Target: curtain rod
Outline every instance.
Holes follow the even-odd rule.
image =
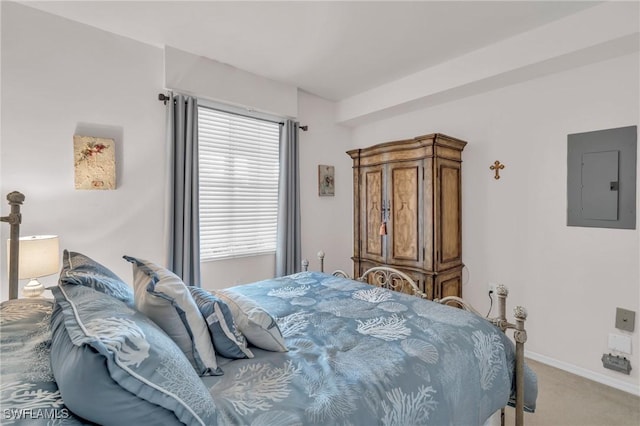
[[[158,100],[162,102],[163,102],[165,106],[171,99],[171,98],[163,93],[159,93],[158,96]],[[298,125],[299,129],[303,131],[308,131],[308,125]],[[250,117],[252,118],[260,120],[274,122],[271,120],[263,119],[258,117]],[[238,115],[244,115],[242,114],[236,113],[228,111],[221,111],[223,112]],[[207,106],[203,107],[207,108],[220,111],[218,109]],[[278,122],[279,125],[284,125],[284,122]]]

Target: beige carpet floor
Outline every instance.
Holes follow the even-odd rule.
[[[538,377],[538,396],[536,413],[531,414],[525,413],[525,425],[530,426],[640,426],[640,397],[604,385],[532,360],[526,360],[527,364],[535,371]],[[506,413],[506,425],[514,425],[514,410],[508,406]],[[636,369],[640,366],[631,366]]]

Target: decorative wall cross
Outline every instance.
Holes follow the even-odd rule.
[[[496,160],[493,165],[490,166],[490,170],[494,170],[495,172],[494,179],[500,179],[499,171],[505,168],[505,165],[500,163],[500,161]]]

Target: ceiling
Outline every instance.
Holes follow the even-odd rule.
[[[167,45],[291,85],[330,100],[338,101],[438,64],[593,6],[600,2],[578,1],[421,1],[411,2],[389,1],[366,2],[304,1],[293,2],[199,1],[21,1],[26,5],[159,47]]]

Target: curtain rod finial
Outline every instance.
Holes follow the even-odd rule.
[[[304,130],[302,131],[307,131],[308,129],[308,125],[303,125],[299,126],[299,129]]]
[[[159,93],[158,96],[158,100],[163,102],[166,106],[167,103],[170,99],[171,98],[163,93]]]

